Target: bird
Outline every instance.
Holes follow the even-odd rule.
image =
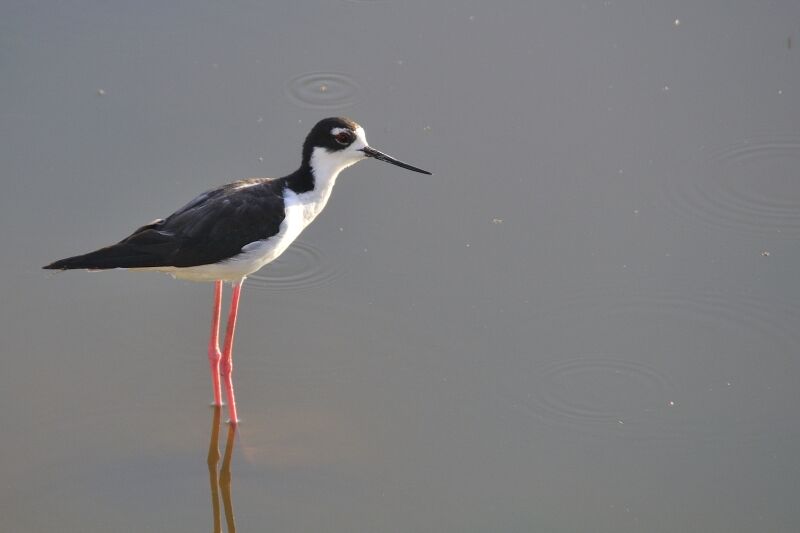
[[[232,380],[232,351],[242,285],[246,277],[278,258],[325,207],[341,170],[369,157],[427,176],[431,173],[398,160],[368,145],[363,127],[347,117],[331,117],[320,120],[312,127],[303,144],[301,164],[297,170],[281,178],[251,178],[232,182],[204,192],[165,218],[160,218],[140,227],[118,243],[84,254],[57,260],[42,268],[52,270],[83,270],[94,271],[116,269],[162,272],[179,279],[215,283],[208,354],[215,406],[222,406],[221,379],[224,383],[230,423],[235,425],[239,422]],[[233,285],[223,348],[218,347],[223,285],[226,281]]]

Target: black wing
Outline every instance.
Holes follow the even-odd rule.
[[[285,216],[282,192],[284,184],[282,179],[252,179],[234,182],[203,193],[165,219],[160,219],[142,227],[118,243],[83,255],[62,259],[44,267],[48,269],[99,269],[161,267],[165,266],[188,267],[215,263],[237,255],[244,245],[276,235]]]

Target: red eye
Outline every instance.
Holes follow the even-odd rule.
[[[342,131],[335,136],[336,141],[341,144],[346,145],[352,142],[353,138],[352,133],[346,131]]]

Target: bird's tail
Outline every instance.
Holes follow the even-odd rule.
[[[139,268],[163,266],[163,260],[154,254],[143,253],[140,247],[122,242],[85,254],[61,259],[43,267],[44,269],[59,270],[84,269],[91,270],[101,270],[119,268]]]

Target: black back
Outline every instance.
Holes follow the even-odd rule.
[[[284,218],[284,202],[282,194],[287,178],[277,179],[262,178],[239,181],[205,192],[165,219],[159,219],[138,229],[117,244],[86,254],[57,261],[43,268],[50,269],[96,269],[160,267],[164,266],[185,267],[217,263],[237,255],[244,245],[276,235]]]

